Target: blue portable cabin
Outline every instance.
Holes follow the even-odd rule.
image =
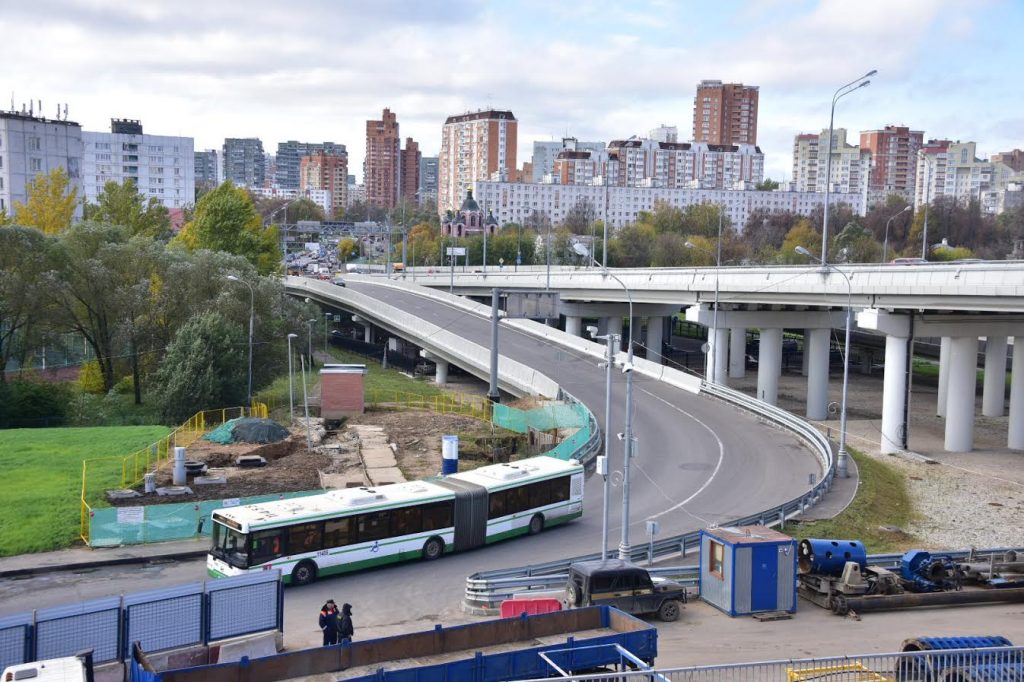
[[[701,599],[732,616],[775,611],[795,612],[797,604],[797,543],[793,538],[764,526],[745,526],[701,529],[699,585]]]

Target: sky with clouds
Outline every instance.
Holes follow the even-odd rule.
[[[272,0],[0,0],[0,107],[42,99],[44,115],[53,116],[58,102],[68,102],[70,117],[89,130],[108,130],[110,117],[141,118],[147,133],[192,136],[198,149],[220,147],[225,137],[260,137],[269,152],[282,140],[333,141],[348,145],[351,169],[360,169],[365,149],[365,122],[388,107],[398,115],[402,135],[416,138],[425,156],[437,153],[446,116],[489,106],[511,109],[519,121],[519,163],[530,158],[533,140],[554,140],[567,133],[583,140],[608,140],[643,134],[661,124],[679,126],[681,140],[691,138],[694,86],[703,78],[760,85],[759,145],[766,154],[766,175],[789,179],[793,135],[827,128],[831,97],[836,88],[873,68],[879,71],[870,86],[840,101],[835,124],[855,133],[897,122],[936,137],[977,141],[980,156],[1024,146],[1024,49],[1016,42],[1024,28],[1024,3],[1020,0],[723,0],[713,3],[684,0],[479,0]]]

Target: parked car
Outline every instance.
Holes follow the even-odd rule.
[[[653,614],[663,621],[676,621],[679,617],[681,608],[687,599],[685,588],[677,582],[651,576],[643,567],[618,559],[608,559],[575,563],[570,566],[565,599],[569,607],[597,605],[609,605],[632,614]]]

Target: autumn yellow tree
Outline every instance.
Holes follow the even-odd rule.
[[[796,252],[796,247],[801,245],[817,257],[820,250],[821,235],[806,218],[802,218],[790,229],[786,236],[779,254],[779,260],[784,263],[795,264],[804,264],[810,262],[807,257]]]
[[[71,186],[66,170],[61,166],[46,174],[40,174],[27,184],[27,202],[14,202],[14,223],[35,228],[48,235],[58,234],[70,227],[77,204],[77,188]]]

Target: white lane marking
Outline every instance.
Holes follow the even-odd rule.
[[[720,470],[724,461],[724,444],[715,431],[708,425],[694,415],[645,389],[640,388],[642,392],[686,416],[709,432],[718,444],[719,455],[715,468],[705,482],[693,493],[685,499],[669,508],[648,517],[644,520],[658,518],[683,507],[704,491],[712,482]],[[642,469],[638,468],[644,475],[666,498],[671,499]],[[707,523],[707,521],[688,511],[687,513]]]

